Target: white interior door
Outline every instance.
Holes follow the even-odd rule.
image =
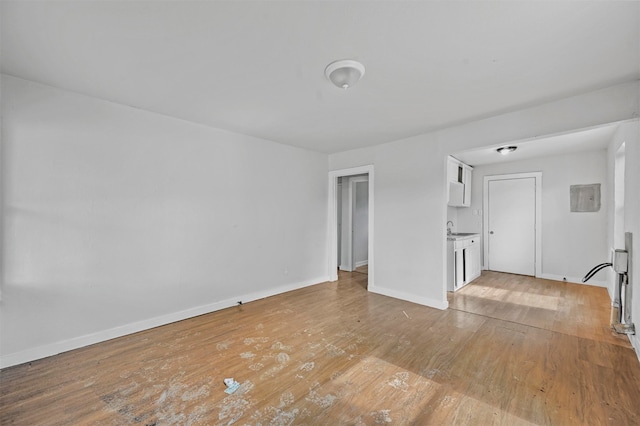
[[[488,259],[487,266],[488,270],[535,276],[536,268],[536,179],[533,177],[493,180],[488,181]]]

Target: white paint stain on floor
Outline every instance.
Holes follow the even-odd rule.
[[[280,398],[280,403],[279,408],[283,408],[288,406],[292,404],[295,400],[294,394],[290,391],[286,391],[284,392],[283,392]]]
[[[287,353],[283,352],[280,352],[276,357],[276,361],[281,364],[284,364],[289,362],[290,361],[290,357]]]
[[[250,381],[242,383],[236,392],[224,398],[216,407],[219,409],[218,420],[222,421],[220,424],[230,425],[236,422],[256,403],[250,400],[248,393],[254,388],[254,384]]]
[[[285,351],[289,351],[289,353],[292,349],[292,347],[284,344],[278,341],[279,342],[275,342],[271,347],[272,350]]]
[[[332,406],[335,402],[338,396],[329,393],[323,396],[319,393],[317,389],[321,386],[317,383],[314,384],[309,390],[308,396],[305,399],[323,408],[327,408]]]
[[[270,340],[269,339],[268,337],[252,337],[248,338],[244,338],[243,343],[246,345],[250,345],[258,343],[266,343]]]
[[[315,364],[312,360],[312,362],[307,362],[302,365],[299,369],[299,370],[308,372],[313,370],[315,366]]]
[[[370,414],[373,418],[373,419],[376,424],[380,424],[391,423],[392,421],[390,413],[390,410],[378,410],[380,411],[375,411],[370,413]]]
[[[408,385],[409,373],[407,372],[400,372],[394,374],[393,378],[388,381],[389,385],[395,388],[406,392],[410,386]]]
[[[332,344],[327,344],[325,347],[329,356],[336,357],[345,355],[346,352],[342,349]]]

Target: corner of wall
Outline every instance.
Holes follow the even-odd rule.
[[[444,310],[448,309],[448,302],[446,299],[442,301],[430,298],[422,297],[391,289],[374,286],[369,286],[369,290],[370,292],[414,303],[437,309]]]

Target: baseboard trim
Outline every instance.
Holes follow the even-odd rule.
[[[363,266],[368,265],[368,260],[363,260],[365,261],[356,262],[355,265],[356,268],[359,267]]]
[[[394,298],[430,307],[442,310],[448,309],[448,301],[446,300],[442,301],[434,299],[422,297],[407,293],[401,292],[394,290],[370,285],[368,289],[370,292]]]
[[[308,280],[293,284],[285,285],[266,290],[233,297],[228,299],[164,315],[148,319],[90,334],[37,347],[18,352],[0,356],[0,369],[9,367],[37,360],[94,344],[183,320],[224,309],[237,305],[239,301],[246,303],[313,285],[329,281],[329,277],[320,277],[315,279]]]
[[[591,280],[585,283],[582,282],[582,278],[576,277],[565,277],[559,275],[549,274],[542,274],[536,278],[538,278],[559,281],[564,281],[564,278],[566,278],[566,282],[593,286],[602,287],[608,288],[608,284],[606,281],[596,280]]]

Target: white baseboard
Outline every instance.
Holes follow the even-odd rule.
[[[363,260],[365,261],[356,262],[355,265],[356,268],[359,267],[363,266],[368,265],[368,260]]]
[[[599,280],[590,280],[584,284],[582,281],[582,277],[566,277],[559,275],[551,274],[541,274],[535,278],[538,278],[559,281],[565,281],[565,277],[566,278],[566,282],[602,287],[609,288],[609,284],[605,281]],[[488,270],[484,264],[482,267],[482,271]]]
[[[446,300],[442,301],[434,299],[422,297],[386,288],[377,287],[375,286],[369,285],[368,289],[370,292],[394,298],[419,304],[437,309],[444,310],[448,308],[448,301]]]
[[[537,277],[538,278],[559,281],[565,281],[564,279],[566,278],[566,282],[587,285],[602,287],[608,288],[608,284],[606,281],[596,280],[592,279],[583,284],[581,277],[565,277],[559,275],[549,274],[543,274]]]
[[[305,287],[329,281],[328,277],[321,277],[293,284],[285,285],[257,292],[237,296],[224,300],[148,319],[98,332],[21,351],[0,356],[0,368],[4,368],[40,359],[83,347],[164,325],[235,306],[240,301],[246,303]]]

